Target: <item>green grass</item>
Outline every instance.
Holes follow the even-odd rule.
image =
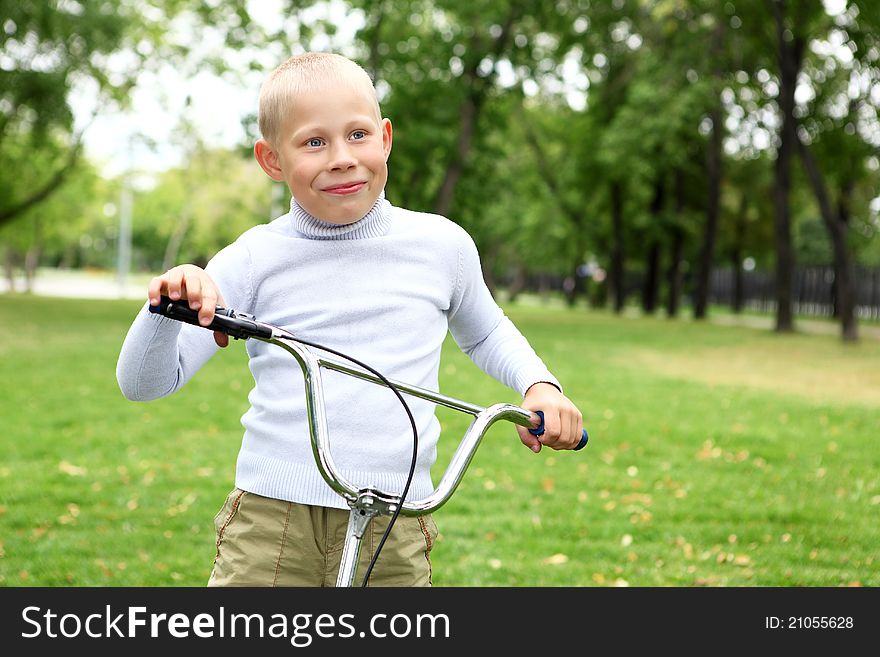
[[[618,318],[601,312],[520,306],[507,309],[585,414],[592,441],[583,452],[528,452],[509,425],[491,429],[455,497],[435,515],[441,534],[433,554],[435,585],[522,586],[811,586],[880,585],[880,430],[880,340],[868,339],[849,346],[828,335],[779,335],[756,329],[641,318]],[[220,353],[177,395],[151,403],[126,402],[116,387],[114,362],[138,302],[103,302],[0,296],[0,418],[0,586],[204,586],[214,553],[212,519],[231,486],[250,378],[242,343]],[[518,400],[512,392],[483,375],[449,342],[441,372],[443,391],[480,404]],[[444,410],[439,414],[446,430],[435,472],[437,480],[469,419]]]

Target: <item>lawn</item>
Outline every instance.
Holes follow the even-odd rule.
[[[582,452],[530,452],[520,445],[512,426],[497,425],[490,431],[456,495],[436,516],[441,534],[433,553],[436,586],[880,586],[880,340],[871,337],[849,346],[828,335],[779,335],[751,328],[629,317],[552,307],[512,306],[506,308],[585,414],[592,441]],[[233,484],[234,466],[251,380],[241,342],[217,355],[178,395],[148,403],[126,402],[115,384],[115,362],[125,332],[140,303],[129,301],[81,301],[0,295],[0,418],[0,586],[203,586],[209,576],[214,550],[212,519]],[[520,399],[476,369],[449,341],[441,374],[444,393],[481,404]],[[442,410],[445,432],[435,473],[438,478],[469,418]]]

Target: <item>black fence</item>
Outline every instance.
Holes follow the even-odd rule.
[[[803,315],[832,317],[835,313],[834,272],[832,267],[807,267],[795,269],[792,288],[794,312]],[[776,312],[775,276],[772,272],[756,271],[740,271],[742,308],[749,311]],[[856,268],[856,310],[858,317],[865,319],[880,319],[880,269]],[[733,306],[735,293],[735,278],[733,270],[714,270],[710,282],[710,298],[713,303]]]
[[[804,267],[795,270],[793,281],[793,309],[796,314],[831,318],[835,315],[834,274],[832,267]],[[589,292],[592,304],[603,305],[610,301],[604,288],[608,280],[602,285],[581,277],[571,277],[542,273],[536,273],[519,277],[504,277],[497,282],[506,289],[544,294],[555,292],[570,292],[576,287],[578,296]],[[754,270],[739,272],[741,287],[741,310],[776,313],[775,276],[773,272]],[[857,315],[861,319],[880,320],[880,268],[856,268],[856,283]],[[735,272],[731,269],[718,269],[713,271],[710,281],[710,303],[733,307],[736,290]],[[640,296],[644,280],[643,272],[629,270],[625,273],[624,288],[627,300],[631,303]],[[690,306],[693,280],[686,274],[683,279],[681,305]],[[666,291],[662,289],[658,307],[663,307]]]

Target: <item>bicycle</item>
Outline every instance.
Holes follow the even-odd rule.
[[[163,295],[158,306],[148,306],[151,312],[213,331],[220,331],[236,339],[255,339],[279,346],[292,355],[300,366],[304,379],[311,448],[320,474],[329,486],[346,500],[350,513],[336,587],[350,587],[354,583],[362,538],[373,518],[379,515],[392,515],[391,521],[374,555],[364,582],[365,586],[373,565],[398,514],[417,516],[435,512],[447,502],[458,487],[485,433],[497,421],[506,420],[529,429],[532,434],[538,436],[544,432],[544,417],[541,411],[536,412],[541,424],[532,429],[532,412],[512,404],[500,403],[485,408],[423,388],[387,378],[369,366],[339,352],[298,338],[284,328],[259,321],[253,315],[217,306],[212,323],[203,327],[198,320],[198,313],[190,308],[185,300],[175,301]],[[325,368],[372,383],[389,387],[398,397],[409,414],[409,410],[400,393],[404,393],[474,416],[439,483],[431,494],[421,500],[409,501],[405,499],[409,482],[400,495],[387,493],[370,486],[358,488],[338,473],[331,455],[320,368]],[[309,347],[335,354],[355,363],[356,367],[313,353]],[[575,451],[582,449],[590,439],[585,428]]]

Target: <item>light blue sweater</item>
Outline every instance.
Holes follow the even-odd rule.
[[[437,391],[441,348],[448,329],[459,346],[483,371],[522,394],[536,381],[558,382],[494,301],[483,281],[477,250],[467,232],[443,217],[395,208],[382,195],[364,219],[341,227],[314,219],[293,200],[290,212],[269,223],[251,228],[213,258],[206,269],[220,289],[228,307],[254,314],[259,320],[284,327],[297,336],[346,353],[374,367],[388,377]],[[250,407],[240,419],[245,430],[236,468],[236,486],[259,495],[312,505],[346,508],[345,502],[319,476],[310,447],[302,375],[294,358],[277,346],[250,339],[246,344],[255,385],[249,394]],[[357,487],[372,485],[393,495],[402,492],[411,461],[412,432],[404,410],[390,390],[327,370],[323,375],[332,454],[341,473]],[[117,369],[118,384],[128,399],[145,401],[165,396],[181,388],[217,350],[210,331],[149,313],[145,305],[133,322],[120,353]],[[430,474],[440,430],[433,404],[407,396],[419,433],[419,456],[408,499],[424,498],[433,490]]]

